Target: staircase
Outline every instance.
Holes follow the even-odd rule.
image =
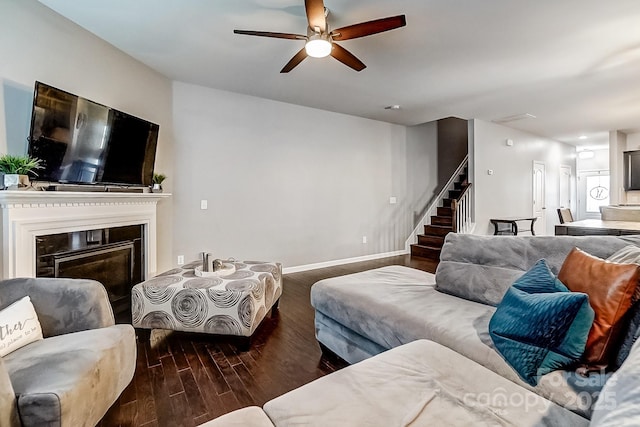
[[[456,232],[454,225],[454,212],[453,208],[454,204],[460,197],[468,186],[467,167],[465,167],[454,183],[453,189],[448,191],[448,197],[442,199],[442,207],[437,207],[436,214],[431,216],[430,224],[424,226],[424,233],[417,236],[418,240],[418,244],[411,244],[411,256],[425,258],[435,260],[439,260],[445,236],[451,232]]]

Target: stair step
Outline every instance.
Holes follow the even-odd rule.
[[[422,234],[417,236],[418,238],[418,243],[419,245],[428,246],[436,248],[441,248],[444,243],[444,237],[442,236],[422,235]]]
[[[452,217],[452,209],[449,207],[437,207],[437,215],[440,216],[447,216]]]
[[[411,256],[421,257],[430,259],[435,260],[439,260],[441,249],[418,244],[411,244]]]
[[[434,225],[441,225],[450,226],[452,223],[452,218],[451,216],[445,217],[447,216],[431,216],[431,224]]]
[[[462,190],[448,190],[449,198],[453,199],[457,199],[460,195],[462,191]]]
[[[452,199],[448,198],[444,198],[442,199],[443,203],[443,207],[450,208],[451,208]]]
[[[452,226],[429,225],[425,225],[424,227],[425,233],[423,234],[434,236],[444,236],[450,232],[454,231],[453,230]]]

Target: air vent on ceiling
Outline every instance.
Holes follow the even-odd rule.
[[[495,123],[506,123],[520,120],[529,119],[534,119],[537,117],[533,115],[528,113],[522,113],[524,114],[519,114],[505,117],[493,120],[491,120]]]

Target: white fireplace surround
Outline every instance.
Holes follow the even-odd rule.
[[[151,277],[157,270],[156,208],[159,201],[171,195],[154,193],[83,192],[11,191],[0,191],[0,207],[2,222],[1,238],[2,242],[2,252],[0,267],[0,277],[4,279],[19,277],[36,277],[36,237],[51,234],[142,224],[144,228],[145,266],[145,277]]]

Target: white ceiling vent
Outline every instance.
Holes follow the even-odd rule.
[[[524,114],[519,114],[492,120],[495,123],[506,123],[520,120],[529,119],[534,119],[537,117],[529,113],[522,113]]]

